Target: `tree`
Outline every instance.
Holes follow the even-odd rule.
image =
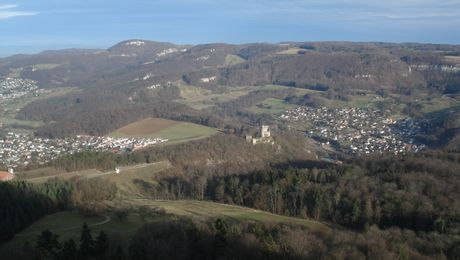
[[[127,209],[121,208],[119,210],[118,208],[115,212],[116,217],[121,221],[127,220],[126,219],[129,213]]]
[[[77,259],[78,255],[78,251],[76,243],[72,238],[64,243],[59,259],[66,260],[73,260]]]
[[[57,253],[57,251],[60,247],[58,240],[58,236],[53,234],[49,229],[46,229],[38,236],[35,248],[36,248],[37,257],[40,259],[55,257],[56,257]]]
[[[223,202],[225,194],[225,184],[223,180],[221,180],[218,184],[215,190],[215,197],[218,202]]]
[[[214,243],[214,247],[217,255],[222,255],[224,254],[227,243],[228,224],[227,224],[225,220],[219,218],[215,221],[214,226],[214,227],[216,231]]]
[[[200,200],[204,200],[204,196],[206,188],[207,180],[206,176],[202,175],[198,176],[196,176],[196,177],[192,179],[192,184],[194,189],[195,197],[196,198]]]
[[[82,229],[80,240],[79,253],[80,258],[83,259],[87,259],[91,256],[93,256],[94,250],[94,241],[92,237],[91,232],[87,224],[85,223],[84,222]]]
[[[94,249],[94,254],[97,259],[105,259],[107,255],[108,247],[109,249],[109,244],[107,236],[104,231],[100,230],[99,234],[96,239]]]
[[[358,225],[360,221],[361,215],[361,203],[359,199],[356,199],[353,204],[351,220],[353,225]]]
[[[122,249],[121,245],[118,245],[115,252],[111,255],[110,259],[117,260],[122,260],[126,259],[126,257],[123,251],[123,247]]]

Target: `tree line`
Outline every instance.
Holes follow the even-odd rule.
[[[16,182],[0,182],[0,243],[7,241],[14,236],[14,234],[28,226],[41,217],[46,215],[63,209],[67,207],[69,195],[72,191],[72,187],[65,184],[58,184],[54,182],[49,182],[41,186],[37,186],[21,181]]]
[[[105,259],[125,259],[125,255],[122,247],[118,244],[112,252],[109,251],[110,247],[110,241],[106,233],[102,229],[98,234],[96,238],[93,238],[91,230],[85,222],[81,229],[80,239],[78,243],[72,238],[64,241],[60,241],[58,236],[48,229],[43,230],[37,238],[34,247],[28,242],[25,243],[23,249],[26,256],[36,259],[70,260]]]

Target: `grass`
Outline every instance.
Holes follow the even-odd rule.
[[[8,73],[8,77],[17,78],[19,78],[21,75],[21,71],[22,73],[23,68],[10,68]]]
[[[149,117],[124,126],[115,131],[121,136],[126,135],[124,136],[142,137],[149,136],[157,132],[168,128],[172,126],[180,123],[181,122],[166,119],[158,118],[151,118]]]
[[[437,110],[430,112],[425,114],[425,118],[430,119],[433,124],[437,124],[445,120],[447,116],[449,116],[452,112],[456,112],[460,111],[460,105],[456,105],[458,106],[454,106]],[[454,123],[456,122],[451,122]]]
[[[142,196],[142,191],[138,190],[141,188],[134,184],[134,180],[140,180],[146,182],[150,184],[155,184],[156,182],[154,179],[155,175],[160,172],[171,167],[170,163],[167,161],[156,162],[158,163],[147,164],[143,164],[134,166],[126,167],[121,167],[120,174],[110,174],[103,176],[103,178],[113,183],[117,186],[118,192],[119,197],[138,196]]]
[[[224,102],[236,99],[247,94],[252,91],[249,87],[234,87],[228,88],[228,91],[224,92],[218,92],[210,90],[183,84],[178,85],[180,91],[181,99],[175,101],[181,103],[196,109],[201,110],[213,106],[220,102]]]
[[[164,138],[169,140],[167,144],[183,142],[205,138],[218,133],[217,129],[187,122],[183,122],[161,119],[150,119],[155,121],[145,123],[144,119],[121,128],[109,134],[112,137],[126,137],[149,138],[158,138],[156,137]],[[155,122],[161,123],[161,127],[156,126]]]
[[[291,109],[297,107],[297,105],[286,103],[284,100],[272,98],[269,98],[247,109],[248,111],[259,114],[264,113],[272,114],[275,115],[280,114],[285,111],[289,109]]]
[[[284,86],[276,85],[251,86],[227,87],[224,92],[219,92],[201,88],[194,86],[183,84],[178,85],[181,95],[181,99],[175,101],[177,102],[198,110],[202,110],[206,108],[214,106],[219,103],[230,101],[234,100],[240,97],[247,95],[251,92],[256,91],[267,91],[278,90],[293,89],[300,95],[310,94],[320,92],[314,90]]]
[[[50,174],[45,174],[44,176],[38,177],[26,177],[26,174],[22,174],[20,175],[29,182],[34,183],[44,183],[50,179],[55,178],[66,179],[70,179],[74,177],[78,177],[91,178],[98,177],[109,173],[102,172],[95,169],[88,169],[90,170],[85,170],[72,172],[58,171],[51,171]]]
[[[429,113],[445,109],[452,107],[455,107],[460,105],[460,101],[456,99],[445,96],[437,98],[434,98],[428,101],[426,101],[422,103],[423,107],[423,112],[425,113]]]
[[[456,62],[460,62],[460,56],[445,56],[445,59],[449,61]]]
[[[369,94],[367,95],[362,96],[360,95],[354,95],[353,94],[352,99],[347,105],[352,107],[363,108],[375,107],[375,102],[380,100],[375,99],[377,95],[373,95]]]
[[[191,123],[180,123],[159,131],[155,133],[156,136],[169,139],[168,144],[176,143],[194,140],[205,138],[213,135],[217,133],[217,129],[205,126],[195,124]]]
[[[269,225],[282,223],[285,224],[300,225],[309,229],[327,231],[330,227],[326,224],[317,221],[283,216],[244,207],[201,201],[164,201],[142,200],[123,200],[112,202],[113,206],[125,208],[146,207],[151,208],[153,214],[143,217],[136,212],[130,211],[126,218],[121,220],[114,215],[109,213],[107,216],[95,217],[88,217],[75,212],[65,211],[49,215],[40,219],[19,233],[11,240],[0,247],[0,254],[5,255],[14,252],[15,259],[20,259],[24,257],[23,245],[28,241],[33,248],[37,237],[43,230],[47,229],[56,234],[61,242],[72,238],[78,243],[83,223],[87,223],[90,227],[93,237],[96,237],[100,230],[104,231],[112,241],[119,242],[126,249],[130,240],[137,231],[140,228],[145,224],[172,218],[172,215],[189,217],[193,219],[201,221],[212,220],[218,218],[222,218],[234,223],[249,222],[255,222],[264,223]],[[158,215],[153,213],[159,209],[163,209],[171,215]]]
[[[22,179],[31,178],[38,178],[48,176],[57,175],[63,172],[62,170],[59,170],[53,167],[41,167],[43,168],[38,168],[24,171],[16,172],[17,176],[18,177]]]
[[[279,85],[264,85],[266,86],[261,86],[249,87],[253,90],[285,90],[287,89],[294,90],[298,93],[297,94],[303,95],[308,94],[317,94],[324,93],[321,91],[313,90],[311,89],[294,87]]]
[[[225,65],[227,66],[236,65],[245,62],[246,60],[236,55],[230,54],[225,57]]]
[[[293,55],[298,54],[299,50],[300,51],[305,49],[297,48],[289,48],[289,49],[279,52],[276,54],[285,55]]]
[[[8,114],[1,117],[0,116],[0,121],[3,122],[6,128],[13,126],[15,126],[15,128],[36,128],[40,127],[44,125],[43,121],[39,121],[21,120],[15,119],[13,114]]]
[[[92,178],[103,177],[115,183],[121,191],[127,191],[126,186],[131,184],[133,179],[151,180],[152,174],[170,167],[169,161],[161,161],[155,163],[121,167],[121,174],[115,175],[113,170],[104,172],[94,169],[70,172],[66,172],[52,167],[47,167],[16,173],[20,178],[32,183],[43,183],[52,178],[69,179],[76,177],[87,178]]]
[[[29,66],[26,67],[12,68],[9,69],[8,77],[18,78],[21,77],[21,74],[24,69],[31,68],[38,70],[48,70],[56,68],[60,66],[61,66],[61,64],[47,63],[39,63],[41,64],[36,64]]]
[[[259,222],[269,224],[275,224],[279,223],[299,225],[313,229],[328,229],[327,225],[321,223],[317,221],[284,216],[274,214],[267,212],[249,208],[237,206],[204,201],[187,200],[171,201],[138,200],[137,200],[128,200],[129,205],[144,206],[150,206],[150,207],[163,209],[170,214],[189,217],[204,221],[209,219],[222,218],[237,222]]]
[[[48,70],[56,68],[62,65],[60,64],[44,63],[40,64],[36,64],[31,66],[33,68],[39,70]]]

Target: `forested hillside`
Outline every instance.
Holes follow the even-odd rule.
[[[26,105],[15,114],[16,119],[25,121],[44,122],[44,126],[37,128],[36,133],[43,136],[61,137],[77,134],[106,134],[124,125],[149,116],[183,120],[220,128],[229,127],[237,130],[242,124],[257,125],[263,122],[274,122],[274,116],[259,115],[246,110],[267,97],[284,99],[289,96],[288,103],[301,96],[299,90],[311,90],[307,104],[324,105],[345,103],[353,106],[357,100],[365,96],[379,108],[388,109],[395,113],[422,116],[424,112],[445,108],[455,103],[460,69],[456,57],[460,47],[453,45],[356,43],[328,42],[235,45],[225,44],[181,45],[139,40],[123,41],[106,50],[73,50],[49,51],[34,55],[18,55],[0,60],[0,75],[7,77],[11,75],[36,80],[40,88],[53,89],[60,87],[71,87],[78,91],[47,100],[38,100]],[[210,94],[203,108],[189,105],[195,96],[183,96],[186,87]],[[242,86],[252,87],[246,95],[233,100],[215,100],[212,96],[231,92]],[[260,89],[271,84],[292,88],[299,93],[275,92],[270,88]]]
[[[458,190],[460,183],[457,175],[460,158],[457,153],[427,152],[399,158],[393,156],[375,157],[349,161],[341,165],[291,162],[289,167],[283,165],[257,170],[241,168],[222,170],[222,164],[216,167],[222,175],[204,171],[210,166],[200,165],[187,169],[187,174],[171,169],[157,175],[150,181],[134,180],[132,184],[139,186],[143,193],[142,201],[155,200],[207,200],[245,206],[278,214],[318,220],[328,225],[326,230],[304,228],[293,225],[266,225],[254,223],[241,223],[230,220],[215,219],[207,222],[174,219],[161,222],[153,222],[140,229],[123,253],[131,259],[141,259],[150,254],[168,254],[183,260],[183,255],[170,248],[174,241],[180,241],[181,252],[188,255],[184,258],[219,256],[252,257],[256,259],[280,259],[353,258],[366,259],[407,257],[413,259],[444,258],[455,259],[458,253]],[[2,218],[5,240],[44,214],[71,208],[87,214],[113,214],[122,218],[128,209],[113,208],[117,200],[117,191],[114,185],[103,179],[74,179],[66,182],[54,180],[37,186],[20,183],[3,183],[2,188],[7,216],[15,215],[22,222],[8,223],[9,216]],[[191,164],[179,155],[175,162],[176,167]],[[147,208],[138,208],[133,204],[128,212],[146,212]],[[120,240],[109,240],[109,245],[113,244],[115,250]],[[192,148],[185,145],[180,149],[185,153]],[[52,248],[53,252],[61,252],[60,247]],[[155,245],[143,242],[156,240]],[[8,198],[15,198],[14,206]],[[225,167],[237,167],[236,163]]]

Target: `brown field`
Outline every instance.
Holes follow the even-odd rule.
[[[460,56],[445,56],[445,59],[452,62],[460,62]]]
[[[122,133],[128,135],[148,135],[161,130],[177,124],[178,124],[178,122],[170,120],[158,118],[148,118],[141,120],[125,126],[117,130],[117,132]]]

